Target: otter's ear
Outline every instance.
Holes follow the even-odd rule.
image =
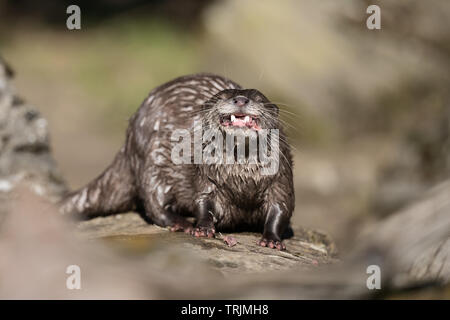
[[[3,68],[7,78],[13,78],[14,74],[14,72],[9,65],[5,62],[1,56],[0,57],[0,67],[4,67]]]
[[[277,115],[278,117],[279,113],[279,108],[276,104],[270,103],[271,104],[266,104],[266,108]]]

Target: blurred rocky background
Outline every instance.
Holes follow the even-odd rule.
[[[281,2],[267,0],[181,1],[104,0],[100,1],[60,1],[0,0],[0,53],[13,68],[17,76],[14,83],[19,92],[36,106],[32,108],[15,94],[6,82],[0,82],[0,132],[2,139],[16,129],[18,141],[11,145],[0,140],[0,181],[8,181],[30,163],[26,157],[31,152],[38,154],[37,172],[54,182],[51,193],[57,194],[65,188],[59,170],[70,189],[81,187],[105,168],[123,142],[127,120],[152,88],[179,75],[203,71],[215,72],[229,77],[247,87],[256,87],[279,104],[294,151],[296,198],[297,202],[293,222],[295,226],[322,230],[332,236],[342,254],[351,253],[360,230],[373,228],[376,224],[420,198],[432,187],[450,178],[450,4],[447,0],[349,1],[285,0]],[[81,7],[82,27],[79,31],[66,30],[66,6],[75,3]],[[378,4],[381,9],[381,30],[368,30],[366,9],[369,4]],[[11,116],[21,122],[30,122],[37,134],[31,143],[21,125],[11,127]],[[437,251],[448,268],[448,242]],[[47,126],[50,132],[53,160],[49,152]],[[4,78],[11,73],[4,67],[0,72]],[[48,124],[35,111],[42,113]],[[54,159],[59,166],[49,165]]]
[[[17,93],[12,84],[13,70],[0,58],[0,200],[20,184],[26,184],[37,194],[55,201],[67,190],[64,182],[58,170],[54,159],[51,154],[47,121],[39,113],[35,108],[24,101]],[[0,201],[0,212],[5,210],[5,201]]]

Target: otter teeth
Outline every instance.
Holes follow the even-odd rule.
[[[250,121],[250,117],[249,116],[245,116],[244,121],[246,123],[248,123]]]
[[[233,123],[236,119],[234,115],[231,115],[231,120]]]

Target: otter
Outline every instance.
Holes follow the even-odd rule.
[[[279,108],[256,89],[244,89],[233,81],[218,75],[204,73],[179,77],[152,90],[135,114],[130,119],[125,144],[116,155],[112,163],[101,175],[81,189],[66,196],[62,201],[60,208],[61,212],[82,219],[87,219],[124,212],[136,211],[147,221],[174,231],[183,231],[197,237],[214,237],[217,231],[252,231],[263,232],[259,245],[280,250],[287,249],[282,241],[289,227],[295,201],[294,194],[291,151],[279,118]],[[174,144],[172,135],[175,129],[193,130],[195,120],[202,122],[202,128],[212,128],[226,134],[243,135],[248,138],[249,134],[264,129],[278,128],[279,136],[277,170],[272,174],[263,174],[261,163],[246,161],[233,164],[213,163],[175,163],[171,157]],[[195,217],[195,225],[185,218]],[[248,157],[248,139],[245,150]]]

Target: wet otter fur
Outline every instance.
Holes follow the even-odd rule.
[[[177,78],[154,89],[131,118],[127,130],[125,143],[109,167],[98,177],[83,188],[66,196],[61,204],[61,212],[84,219],[136,210],[150,222],[174,231],[184,231],[198,237],[214,237],[216,231],[258,231],[263,233],[259,245],[281,250],[285,249],[282,238],[288,227],[295,203],[293,181],[291,153],[278,117],[278,108],[256,89],[243,89],[236,83],[221,76],[210,74],[196,74]],[[279,129],[279,155],[277,172],[269,175],[261,174],[262,166],[257,163],[215,164],[199,163],[175,164],[171,157],[173,145],[172,134],[177,129],[193,130],[195,121],[201,121],[203,128],[213,128],[225,134],[230,132],[237,134],[265,129]],[[194,227],[187,219],[188,215],[195,217],[196,223]]]

